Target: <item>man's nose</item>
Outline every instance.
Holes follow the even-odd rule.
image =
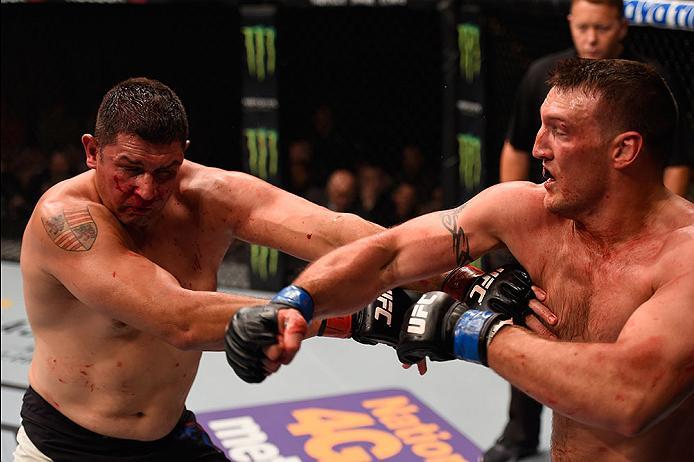
[[[547,130],[543,127],[541,127],[538,132],[536,136],[535,142],[532,150],[532,154],[534,158],[540,159],[547,158],[549,151],[547,146],[546,139]]]
[[[598,41],[598,34],[595,28],[589,28],[587,32],[586,33],[586,39],[589,44],[593,45],[597,43]]]
[[[153,176],[149,173],[143,173],[138,180],[136,191],[136,194],[145,201],[149,201],[154,198],[155,186],[155,181]]]

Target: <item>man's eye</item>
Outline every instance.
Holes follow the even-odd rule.
[[[166,170],[162,171],[156,171],[156,177],[160,180],[165,181],[171,179],[174,175],[175,177],[175,173],[169,170]]]

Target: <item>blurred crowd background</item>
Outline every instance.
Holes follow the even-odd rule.
[[[241,154],[242,41],[238,5],[234,2],[153,2],[142,4],[61,3],[2,3],[2,219],[3,259],[17,259],[22,230],[39,196],[55,183],[86,170],[80,136],[91,132],[101,95],[116,82],[142,74],[165,82],[177,92],[187,108],[191,130],[190,160],[227,169],[244,169]],[[277,14],[277,50],[281,187],[332,209],[355,213],[388,227],[418,215],[453,205],[445,202],[441,181],[442,163],[443,66],[441,13],[435,8],[401,7],[375,8],[295,8],[289,2]],[[479,1],[478,6],[486,36],[486,93],[485,168],[482,181],[484,187],[498,182],[498,159],[517,85],[530,62],[542,55],[571,46],[565,19],[569,1]],[[682,104],[686,122],[694,125],[692,83],[694,45],[691,32],[643,27],[630,29],[628,39],[634,48],[658,61],[670,72],[686,103]],[[248,252],[241,242],[230,249],[228,259],[234,265],[220,284],[244,287],[248,285],[244,267]],[[301,268],[300,262],[288,264],[288,279]]]

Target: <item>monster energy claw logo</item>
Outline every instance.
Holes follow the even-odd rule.
[[[250,173],[265,180],[276,177],[278,172],[278,134],[277,130],[262,128],[255,128],[251,129],[245,129],[244,132],[248,154],[248,160]]]
[[[247,69],[249,75],[259,81],[264,81],[266,77],[274,76],[275,70],[276,56],[275,47],[276,31],[274,27],[257,25],[242,27],[242,32],[244,39],[246,54]]]
[[[460,70],[462,74],[468,82],[472,82],[476,74],[480,74],[481,64],[480,35],[480,28],[476,25],[467,23],[458,25],[458,41],[460,60]]]
[[[468,190],[473,190],[479,187],[481,180],[481,142],[479,137],[466,134],[458,134],[459,172],[461,184]]]
[[[252,274],[257,275],[261,280],[265,281],[277,275],[279,254],[278,250],[256,245],[251,245],[251,270]]]

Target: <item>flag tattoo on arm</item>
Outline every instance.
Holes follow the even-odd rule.
[[[96,240],[98,232],[97,226],[92,217],[87,206],[78,208],[64,209],[61,213],[46,217],[41,218],[42,222],[47,233],[53,242],[62,249],[68,251],[88,251],[93,245]]]

